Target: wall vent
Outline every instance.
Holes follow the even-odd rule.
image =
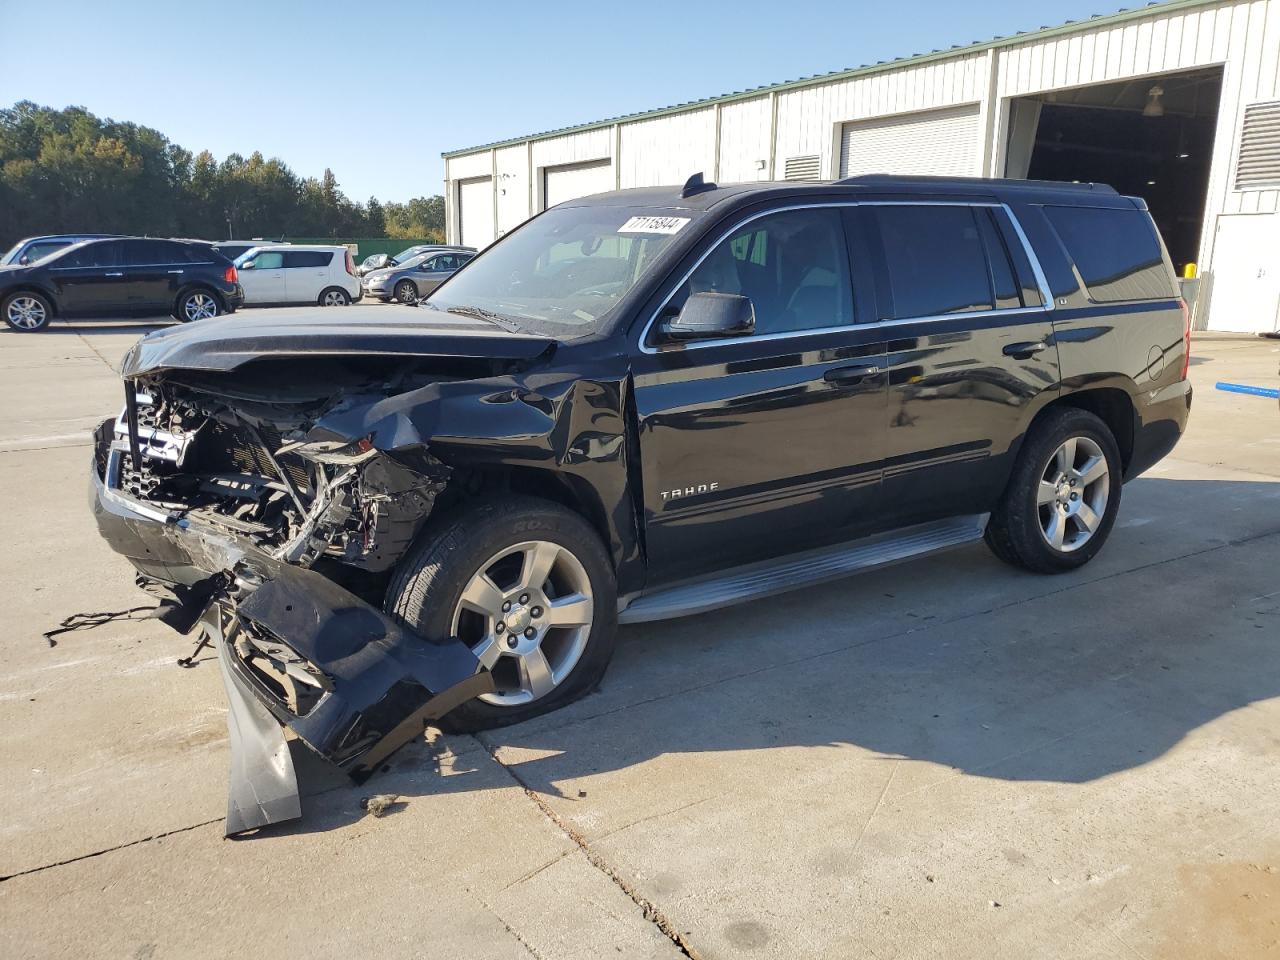
[[[794,157],[786,159],[784,167],[784,179],[790,181],[815,181],[820,179],[820,161],[817,155]]]
[[[1236,190],[1255,189],[1280,184],[1280,101],[1249,104],[1246,108],[1241,133],[1235,181]]]

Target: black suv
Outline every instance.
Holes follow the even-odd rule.
[[[615,625],[697,613],[985,538],[1000,559],[1045,574],[1088,563],[1113,530],[1123,485],[1172,450],[1189,418],[1189,323],[1168,258],[1143,202],[1098,185],[875,177],[831,183],[716,186],[694,178],[684,188],[638,189],[585,198],[550,209],[507,235],[446,281],[415,311],[275,311],[266,330],[220,321],[151,334],[124,361],[126,412],[98,429],[93,479],[101,533],[167,601],[166,617],[217,645],[232,706],[236,762],[228,830],[298,815],[293,769],[253,759],[284,757],[279,723],[358,779],[437,716],[459,729],[512,723],[565,704],[597,685],[614,650]]]
[[[31,264],[0,267],[0,313],[10,328],[23,333],[43,330],[54,316],[147,316],[170,315],[185,322],[234,312],[244,300],[233,264],[206,243],[150,238],[115,238],[94,240],[74,244]]]

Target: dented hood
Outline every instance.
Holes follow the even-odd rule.
[[[358,305],[345,307],[309,307],[253,310],[171,327],[144,337],[125,355],[120,372],[126,378],[167,370],[230,371],[253,359],[295,356],[357,356],[468,357],[515,360],[536,358],[555,344],[553,339],[511,332],[486,321],[426,308],[400,308]]]

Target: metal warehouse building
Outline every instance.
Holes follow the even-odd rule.
[[[1191,262],[1200,267],[1194,324],[1201,329],[1267,332],[1280,330],[1280,0],[1174,0],[1046,29],[471,148],[445,154],[448,240],[483,247],[542,209],[579,196],[621,188],[681,183],[698,170],[719,183],[778,179],[815,180],[870,173],[988,176],[1104,182],[1147,201],[1180,272]]]

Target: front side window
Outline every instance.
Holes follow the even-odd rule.
[[[121,243],[117,241],[86,242],[83,246],[73,247],[53,264],[59,268],[79,267],[83,268],[112,267],[121,265],[122,259]]]
[[[70,245],[70,241],[51,241],[53,242],[33,243],[23,254],[27,263],[31,264]]]
[[[496,242],[466,270],[454,274],[426,300],[428,306],[443,310],[470,307],[500,315],[515,330],[565,338],[584,336],[600,330],[606,316],[637,283],[676,235],[691,225],[694,214],[687,210],[584,205],[555,208],[538,216]]]
[[[1045,206],[1044,211],[1076,266],[1092,300],[1100,302],[1171,298],[1176,296],[1169,269],[1165,265],[1162,249],[1150,216],[1141,210]]]
[[[850,324],[853,319],[852,292],[845,239],[840,213],[834,207],[781,211],[748,222],[711,250],[668,305],[678,309],[692,292],[716,292],[746,296],[751,300],[756,320],[755,335],[795,332]]]
[[[268,270],[279,269],[283,267],[283,253],[276,251],[251,251],[243,256],[244,261],[243,265],[237,261],[237,265],[242,266],[252,265],[249,269],[260,270]]]

